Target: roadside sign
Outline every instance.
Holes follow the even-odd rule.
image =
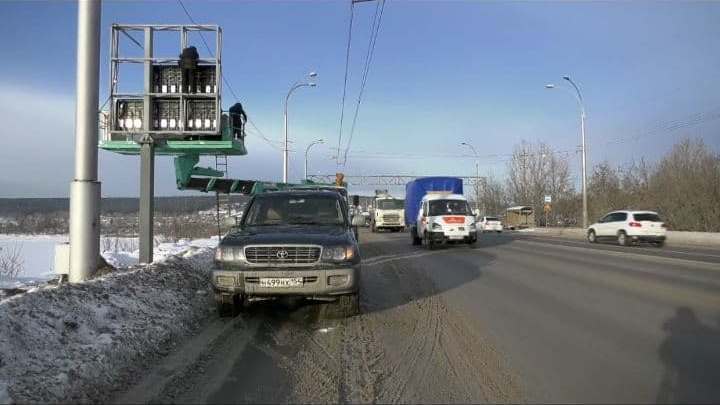
[[[544,202],[547,203],[551,203],[552,201],[552,199],[550,195],[545,195],[544,198]]]

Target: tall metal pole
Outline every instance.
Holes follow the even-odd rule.
[[[154,169],[155,143],[153,138],[146,134],[140,139],[141,149],[140,153],[141,163],[139,222],[140,227],[139,242],[139,263],[148,263],[153,262],[154,228]],[[144,72],[144,101],[143,128],[145,132],[151,130],[151,99],[149,95],[152,91],[152,68],[153,48],[153,29],[146,26],[144,34],[144,51],[145,55]]]
[[[586,145],[585,126],[585,122],[586,116],[583,107],[581,117],[581,125],[582,147],[582,184],[583,224],[583,228],[587,228],[588,226],[587,184],[586,163]]]
[[[101,2],[97,0],[78,1],[78,27],[77,50],[76,91],[75,172],[70,191],[70,263],[69,282],[79,282],[85,280],[94,273],[97,267],[99,252],[99,228],[100,184],[97,180],[98,164],[97,150],[98,140],[99,65],[100,41]]]
[[[139,239],[139,262],[147,264],[153,262],[153,251],[154,231],[153,227],[154,219],[154,157],[155,153],[153,140],[148,135],[139,142],[141,145],[141,150],[140,154],[141,162],[140,195],[139,226],[140,224]]]
[[[475,163],[476,165],[475,191],[475,203],[476,211],[480,214],[479,191],[480,184],[479,181],[480,176],[479,175],[479,163],[478,159],[479,157],[475,148],[470,144],[466,142],[463,142],[460,144],[469,147],[472,151],[476,159]]]
[[[582,220],[583,228],[587,228],[588,224],[587,197],[587,172],[586,167],[587,163],[586,152],[586,141],[585,126],[586,116],[583,98],[580,89],[572,80],[569,76],[563,76],[563,79],[569,82],[573,87],[575,91],[574,97],[575,96],[579,106],[581,115],[581,155],[582,177],[582,214],[583,218]],[[557,88],[554,84],[547,84],[545,87],[549,89]]]
[[[301,87],[310,86],[314,86],[314,83],[296,83],[291,87],[286,96],[284,104],[284,137],[283,160],[283,182],[288,184],[289,149],[288,148],[288,102],[291,95],[295,90]]]
[[[288,119],[287,108],[288,100],[292,91],[293,91],[295,87],[292,87],[288,93],[285,99],[284,106],[284,135],[283,158],[283,183],[288,183]]]
[[[324,139],[319,139],[317,140],[312,142],[307,146],[305,154],[304,176],[304,179],[307,180],[308,178],[308,156],[310,148],[315,144],[324,143]]]
[[[283,182],[286,183],[288,182],[289,151],[288,146],[288,102],[291,95],[295,90],[301,87],[315,87],[316,83],[311,82],[307,82],[301,83],[296,82],[290,89],[287,94],[284,103],[284,136],[283,159]],[[308,73],[308,77],[313,78],[317,77],[317,73],[313,72]]]
[[[581,115],[581,132],[582,176],[582,192],[583,228],[588,228],[587,189],[586,181],[587,183],[586,166],[586,145],[585,124],[586,116],[583,99],[582,95],[579,88],[572,80],[569,76],[564,76],[563,79],[569,82],[575,90],[578,103],[580,107]]]
[[[479,202],[480,188],[479,163],[476,159],[476,209],[478,210],[478,214],[480,214]],[[483,214],[485,213],[484,204],[483,202]]]

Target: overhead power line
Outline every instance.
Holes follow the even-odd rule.
[[[703,112],[692,114],[682,118],[669,121],[661,122],[646,130],[637,133],[631,136],[611,139],[601,143],[603,144],[622,144],[630,142],[634,142],[644,137],[656,134],[675,131],[681,129],[699,125],[711,121],[720,119],[720,108],[714,108],[714,109]]]
[[[346,48],[346,53],[345,68],[343,89],[341,101],[341,107],[339,129],[337,153],[336,163],[339,165],[340,159],[340,152],[342,145],[342,139],[344,116],[344,110],[346,95],[349,70],[350,52],[351,48],[352,34],[354,15],[354,1],[350,1],[350,18],[347,43]]]
[[[233,88],[222,71],[221,72],[221,77],[224,83],[234,98],[236,102],[240,102],[240,100]],[[194,19],[185,6],[182,0],[177,0],[179,4],[190,21],[195,25],[199,25]],[[198,31],[199,35],[207,50],[211,57],[215,57],[213,52],[210,47],[202,32]]]
[[[263,140],[269,145],[276,149],[280,147],[273,142],[280,142],[278,141],[274,141],[267,137],[263,133],[256,125],[248,115],[247,122],[254,128],[257,133],[256,135]],[[240,102],[240,99],[234,90],[234,89],[227,78],[221,70],[221,79],[230,92],[236,102]],[[192,16],[184,4],[182,0],[176,0],[192,24],[199,25]],[[211,57],[215,57],[213,52],[210,47],[202,32],[198,31],[201,39]]]
[[[373,19],[370,38],[367,52],[365,57],[365,61],[363,69],[361,83],[350,132],[346,148],[343,154],[343,165],[347,164],[347,156],[350,149],[355,130],[360,107],[363,99],[364,91],[366,86],[368,74],[371,66],[374,54],[374,51],[380,27],[385,4],[385,0],[376,0],[378,1]],[[338,149],[338,156],[340,155],[340,151]]]

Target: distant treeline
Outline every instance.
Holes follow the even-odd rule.
[[[69,198],[0,198],[0,216],[9,217],[14,217],[39,213],[64,212],[69,211]],[[216,199],[214,195],[206,196],[189,196],[155,197],[155,211],[164,214],[178,214],[191,213],[203,210],[214,209],[216,205]],[[133,213],[139,210],[139,198],[103,198],[101,202],[101,214],[120,213]],[[242,200],[248,198],[243,196],[233,196],[233,201]]]
[[[720,155],[698,139],[686,139],[679,142],[656,162],[649,162],[638,156],[638,160],[628,165],[619,166],[606,162],[598,162],[588,169],[588,201],[589,223],[595,222],[609,211],[622,209],[649,210],[657,211],[672,230],[715,232],[720,232]],[[549,195],[552,199],[551,212],[546,216],[550,226],[576,226],[582,223],[582,194],[574,187],[568,161],[570,157],[561,155],[553,151],[547,144],[523,142],[516,146],[512,157],[508,164],[507,176],[505,180],[489,177],[483,189],[481,203],[487,213],[502,215],[506,207],[516,205],[529,205],[534,207],[537,225],[545,225],[544,196]]]

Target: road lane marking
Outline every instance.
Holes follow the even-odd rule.
[[[479,252],[482,250],[475,248],[468,249],[456,248],[448,248],[448,249],[429,251],[416,251],[403,254],[403,253],[388,255],[376,256],[362,261],[362,266],[373,266],[390,262],[399,260],[412,259],[432,255],[456,252]]]
[[[583,250],[601,254],[605,254],[618,257],[632,257],[649,261],[662,262],[666,263],[669,261],[696,267],[701,267],[708,270],[715,271],[720,271],[720,264],[702,261],[682,258],[678,258],[656,255],[641,254],[628,251],[629,252],[623,252],[615,250],[609,250],[585,247],[560,245],[561,244],[554,244],[525,239],[516,239],[516,241],[530,244],[541,245],[549,245],[555,248],[568,250]]]
[[[526,269],[553,273],[571,279],[587,282],[592,285],[599,285],[609,287],[616,290],[632,292],[643,296],[656,298],[664,302],[671,301],[677,305],[697,306],[711,310],[717,310],[720,306],[720,296],[714,292],[704,291],[685,285],[681,285],[665,280],[650,280],[638,277],[638,273],[608,272],[576,266],[572,267],[564,266],[559,264],[566,264],[562,257],[555,257],[551,255],[546,255],[547,261],[541,261],[533,257],[533,252],[524,250],[520,247],[509,245],[502,249],[508,250],[510,254],[499,259],[518,263],[522,267]],[[522,280],[516,275],[509,275],[512,279]],[[596,266],[602,267],[602,263],[595,263]],[[532,267],[528,266],[528,262],[532,263]]]
[[[639,247],[633,247],[633,249],[651,253],[674,253],[695,256],[699,256],[716,258],[720,258],[720,255],[715,254],[701,253],[682,251],[662,249],[654,249]],[[583,245],[587,247],[588,243],[575,240],[571,240],[560,237],[550,236],[550,238],[556,238],[556,240],[572,244],[579,245]],[[532,236],[526,239],[522,238],[515,239],[518,240],[526,240],[543,241],[548,240],[539,236]],[[607,246],[609,247],[614,245],[600,245],[603,246]],[[604,250],[602,249],[595,249],[598,250]]]

